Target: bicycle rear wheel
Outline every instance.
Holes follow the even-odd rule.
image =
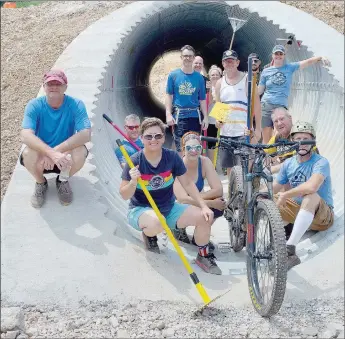
[[[244,192],[243,181],[242,168],[239,166],[234,166],[230,173],[229,185],[228,194],[229,203],[226,211],[225,216],[228,222],[229,231],[230,245],[234,252],[238,252],[242,250],[245,244],[245,233],[242,228],[245,218],[245,209]]]
[[[258,200],[254,214],[254,245],[255,243],[254,253],[248,252],[247,261],[247,274],[250,296],[255,309],[262,317],[270,317],[279,312],[284,299],[286,287],[287,273],[287,256],[286,243],[283,223],[278,209],[273,201],[266,199]]]

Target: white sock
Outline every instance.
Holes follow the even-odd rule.
[[[304,234],[307,231],[311,224],[314,218],[314,214],[310,212],[303,209],[300,209],[295,220],[292,232],[288,241],[287,240],[287,245],[292,245],[297,246],[297,245]]]

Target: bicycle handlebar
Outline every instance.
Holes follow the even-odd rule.
[[[245,142],[241,142],[232,140],[225,138],[219,137],[221,138],[207,137],[201,136],[201,141],[212,142],[213,142],[221,144],[226,144],[230,145],[234,147],[239,146],[243,146],[254,149],[261,149],[261,150],[265,149],[274,148],[280,146],[290,146],[311,145],[315,145],[315,140],[293,141],[282,141],[272,144],[252,144]]]

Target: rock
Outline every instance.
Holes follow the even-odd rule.
[[[168,329],[164,329],[162,333],[163,337],[166,338],[170,338],[174,336],[175,332],[175,330],[171,328],[166,328]]]
[[[317,336],[320,338],[326,339],[335,338],[337,334],[337,331],[334,329],[327,329],[320,334]]]
[[[117,332],[117,338],[130,338],[130,336],[128,332],[124,329],[119,329]]]
[[[129,320],[128,316],[124,315],[120,318],[122,322],[128,322]]]
[[[5,308],[1,308],[1,332],[6,332],[14,330],[25,330],[24,317],[24,315],[20,307],[9,307]]]
[[[307,327],[302,330],[302,334],[306,336],[310,336],[312,337],[317,335],[318,333],[318,329],[314,327]]]
[[[344,330],[344,324],[340,323],[333,322],[327,325],[327,329],[329,329],[333,330],[333,329],[337,331],[341,331]]]
[[[29,338],[27,334],[23,333],[20,333],[22,334],[18,334],[20,335],[15,338],[17,339],[28,339]]]
[[[162,321],[160,322],[154,327],[160,330],[163,330],[165,327],[166,326],[164,322]]]
[[[32,336],[37,336],[38,332],[37,328],[31,327],[26,331],[27,335]]]
[[[147,306],[144,304],[138,304],[137,306],[137,310],[141,312],[147,312],[149,310]]]
[[[337,338],[341,339],[339,338],[344,339],[345,337],[344,330],[340,331],[339,336],[338,334]]]
[[[5,337],[7,339],[16,339],[17,335],[18,337],[19,331],[17,330],[15,331],[7,331]]]
[[[109,318],[109,322],[113,328],[117,328],[119,326],[119,322],[117,318],[114,316],[113,316]]]

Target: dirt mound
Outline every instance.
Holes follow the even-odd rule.
[[[21,144],[19,137],[24,108],[28,101],[36,96],[41,85],[42,74],[53,66],[59,56],[75,37],[92,23],[115,10],[131,2],[130,1],[61,1],[59,2],[47,2],[38,6],[14,9],[1,9],[1,124],[1,199],[2,199],[16,163]],[[282,1],[316,16],[344,34],[344,3],[336,1]],[[158,73],[152,83],[156,88],[156,93],[160,93],[165,90],[161,83],[164,79]]]

